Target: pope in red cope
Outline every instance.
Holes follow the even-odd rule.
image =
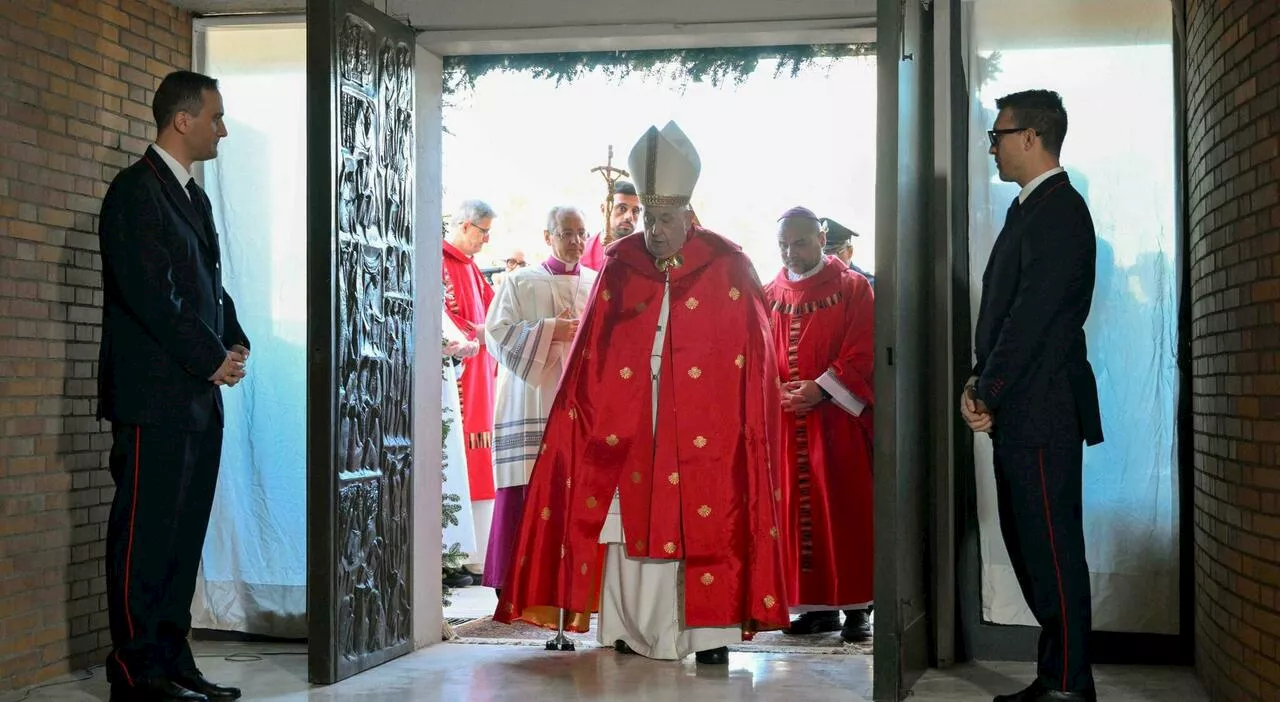
[[[696,653],[699,664],[726,664],[728,645],[788,625],[784,559],[777,515],[779,383],[762,288],[745,254],[728,239],[693,225],[689,201],[701,167],[696,149],[673,122],[660,131],[651,127],[633,148],[628,162],[645,212],[643,235],[626,237],[609,247],[548,421],[542,451],[532,471],[526,510],[495,619],[504,622],[523,620],[555,629],[559,607],[566,610],[566,630],[586,632],[591,611],[600,611],[600,640],[620,651],[668,661]]]

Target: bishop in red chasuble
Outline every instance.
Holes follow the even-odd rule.
[[[802,612],[789,631],[798,634],[840,630],[845,641],[859,641],[870,637],[868,610],[873,598],[873,559],[872,428],[874,349],[874,298],[869,282],[837,258],[823,256],[824,233],[817,217],[806,208],[793,208],[781,218],[777,239],[785,267],[766,288],[775,352],[783,387],[781,515],[789,565],[789,584],[792,612]],[[838,610],[845,610],[846,619],[842,629]]]
[[[494,214],[492,208],[482,201],[470,200],[462,204],[452,223],[452,236],[443,243],[443,276],[445,328],[463,337],[460,341],[470,348],[462,365],[459,389],[462,411],[462,426],[452,428],[463,433],[470,498],[474,518],[478,553],[469,554],[468,569],[478,572],[482,570],[492,517],[496,491],[492,457],[492,439],[497,365],[494,356],[487,351],[484,327],[487,311],[494,297],[494,292],[473,260],[487,242]]]
[[[699,663],[727,663],[727,645],[788,624],[784,563],[777,513],[776,471],[779,388],[763,293],[747,257],[729,240],[693,225],[687,203],[698,173],[697,153],[673,122],[661,131],[651,128],[633,150],[629,164],[645,209],[645,231],[611,245],[584,316],[549,417],[540,454],[532,471],[525,511],[495,619],[506,623],[519,619],[555,629],[559,607],[566,610],[566,629],[586,632],[591,612],[599,608],[601,642],[652,658],[677,659],[696,651]]]

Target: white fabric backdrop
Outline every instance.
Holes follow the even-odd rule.
[[[202,71],[220,80],[229,136],[220,143],[218,158],[204,166],[203,183],[210,197],[221,238],[224,284],[236,300],[239,319],[252,344],[248,377],[235,388],[224,392],[226,419],[221,471],[193,607],[193,626],[292,638],[306,636],[306,467],[305,88],[305,29],[300,26],[209,27]]]
[[[1084,501],[1085,539],[1091,574],[1095,630],[1177,634],[1179,626],[1178,494],[1175,465],[1175,410],[1177,405],[1174,138],[1172,12],[1168,0],[975,0],[966,3],[970,97],[970,234],[971,310],[976,324],[982,274],[1008,206],[1020,188],[998,180],[985,135],[996,117],[995,98],[1029,88],[1055,88],[1063,97],[1070,121],[1062,161],[1074,185],[1089,202],[1099,239],[1095,296],[1086,328],[1090,359],[1097,374],[1106,442],[1085,452]],[[1017,584],[999,531],[990,441],[983,434],[975,444],[981,541],[983,618],[992,623],[1036,625]]]

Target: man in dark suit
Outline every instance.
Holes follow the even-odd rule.
[[[181,70],[164,78],[152,102],[159,136],[141,159],[116,175],[103,201],[99,226],[104,281],[103,332],[99,361],[99,418],[111,421],[113,437],[109,466],[116,488],[107,529],[106,577],[113,650],[105,663],[113,700],[235,699],[241,691],[208,682],[197,668],[188,643],[190,607],[217,480],[223,431],[221,386],[234,386],[244,377],[250,342],[237,321],[234,303],[222,286],[219,246],[209,199],[188,173],[193,162],[216,158],[218,141],[225,136],[222,101],[215,79]]]
[[[996,696],[996,702],[1093,701],[1096,697],[1086,643],[1091,627],[1091,600],[1082,524],[1082,483],[1083,443],[1093,445],[1103,441],[1095,378],[1087,357],[1083,326],[1090,309],[1094,285],[1096,238],[1089,209],[1058,162],[1068,118],[1058,93],[1034,89],[998,99],[999,115],[988,137],[1000,177],[1023,188],[1011,206],[986,268],[975,339],[976,365],[961,397],[961,413],[972,430],[992,435],[1001,530],[1023,595],[1041,627],[1036,681],[1017,694]]]

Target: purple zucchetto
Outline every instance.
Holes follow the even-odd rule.
[[[778,221],[800,218],[812,220],[819,223],[819,219],[813,211],[801,206],[795,206],[783,213],[778,219]]]

